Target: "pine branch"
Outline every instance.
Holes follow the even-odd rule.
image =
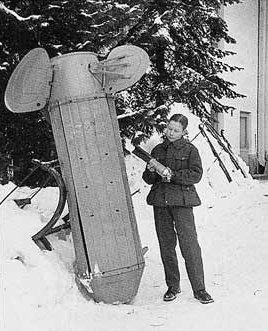
[[[17,14],[15,11],[8,8],[2,3],[4,2],[0,2],[0,11],[6,15],[7,16],[20,22],[33,21],[40,20],[41,16],[42,15],[31,15],[27,17],[23,17]]]
[[[140,109],[142,110],[135,111],[130,113],[125,113],[121,115],[118,115],[117,118],[119,120],[124,119],[128,117],[131,117],[135,115],[139,114],[145,110]]]

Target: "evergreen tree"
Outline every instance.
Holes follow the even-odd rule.
[[[8,79],[17,64],[28,51],[36,47],[44,47],[51,57],[75,51],[92,51],[100,54],[100,59],[108,54],[111,49],[117,46],[129,43],[139,46],[148,52],[151,62],[151,69],[136,85],[126,91],[117,94],[116,101],[122,137],[131,137],[138,130],[149,136],[155,126],[160,131],[168,113],[168,106],[175,101],[185,104],[195,113],[201,117],[211,118],[210,111],[219,112],[228,111],[231,107],[221,102],[221,98],[235,98],[241,96],[233,90],[234,84],[222,78],[221,73],[239,69],[223,62],[224,57],[233,53],[218,48],[218,43],[223,40],[228,43],[236,42],[228,34],[227,26],[218,13],[220,6],[239,2],[239,0],[109,0],[105,1],[95,0],[5,0],[0,3],[0,109],[0,149],[2,153],[9,152],[17,165],[21,163],[20,174],[29,166],[29,160],[33,157],[46,160],[56,157],[51,130],[41,112],[26,114],[13,114],[5,109],[3,98]]]
[[[82,51],[107,52],[112,46],[111,41],[112,37],[124,32],[124,26],[133,20],[136,13],[136,9],[129,11],[129,16],[126,12],[129,7],[112,1],[60,0],[45,1],[47,0],[27,0],[17,1],[8,0],[0,2],[0,69],[1,73],[0,80],[0,150],[4,156],[8,152],[14,161],[15,169],[15,178],[20,181],[29,170],[31,158],[36,158],[47,161],[55,157],[56,153],[51,130],[44,117],[42,112],[19,114],[13,114],[4,107],[4,94],[8,80],[12,72],[24,55],[34,48],[39,47],[45,48],[50,57],[64,54],[74,51]]]
[[[140,110],[136,118],[126,119],[126,127],[129,129],[124,131],[126,135],[133,130],[139,130],[149,134],[154,126],[161,131],[163,121],[168,113],[168,105],[177,102],[187,105],[190,110],[197,115],[212,120],[211,116],[212,112],[227,112],[235,108],[224,104],[220,99],[244,97],[233,90],[235,85],[222,77],[222,73],[242,69],[223,62],[224,57],[235,54],[227,50],[222,50],[218,47],[220,40],[229,43],[235,43],[234,39],[229,36],[227,25],[219,14],[220,6],[240,2],[233,0],[205,0],[201,1],[197,0],[160,1],[152,0],[147,5],[138,23],[130,29],[125,37],[119,41],[119,44],[130,43],[136,44],[146,50],[150,56],[152,67],[150,72],[137,84],[130,90],[126,100],[130,103],[129,107],[134,110]],[[120,108],[124,108],[125,102],[121,102]]]

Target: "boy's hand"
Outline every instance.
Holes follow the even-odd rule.
[[[170,168],[166,167],[165,172],[164,172],[162,177],[164,182],[170,182],[171,180],[171,178],[173,174],[173,172]]]
[[[165,166],[156,160],[155,159],[151,159],[147,164],[147,169],[151,172],[155,172],[161,176],[163,181],[166,182],[170,182],[173,174],[173,172],[170,168]]]
[[[147,164],[147,169],[151,172],[155,172],[155,168],[150,162],[150,160]]]

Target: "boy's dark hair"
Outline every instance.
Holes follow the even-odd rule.
[[[170,119],[169,118],[169,122],[171,121],[180,122],[183,127],[184,131],[187,128],[188,124],[188,118],[185,116],[181,114],[177,113],[177,114],[172,115]]]

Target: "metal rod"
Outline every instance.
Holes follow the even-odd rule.
[[[40,166],[41,165],[37,165],[21,182],[6,195],[0,203],[0,206],[14,191],[23,185],[26,181]]]

